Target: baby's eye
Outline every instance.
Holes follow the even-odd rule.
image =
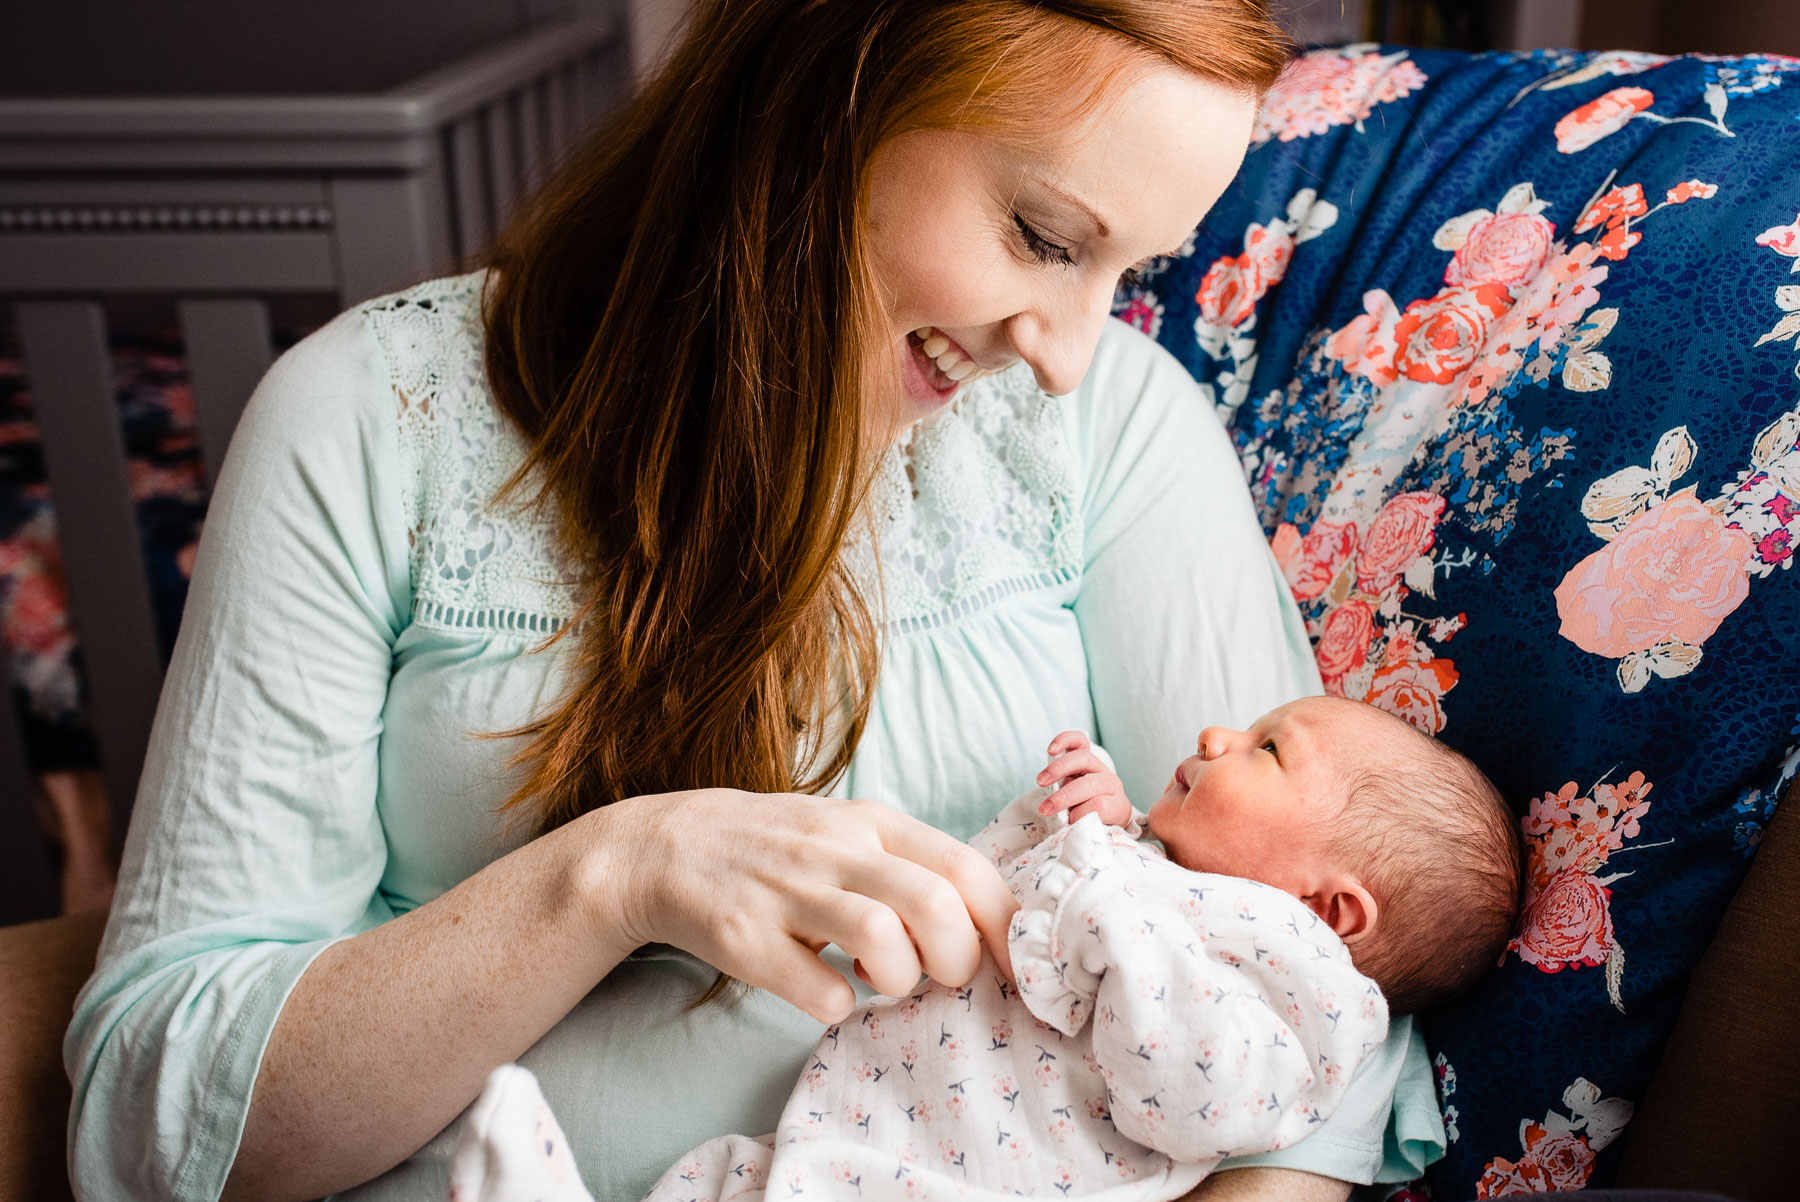
[[[1259,749],[1267,751],[1279,759],[1279,755],[1274,739],[1265,739],[1262,743]]]

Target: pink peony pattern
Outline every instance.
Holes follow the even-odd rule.
[[[1382,56],[1372,45],[1358,45],[1315,51],[1291,62],[1264,99],[1252,135],[1254,144],[1274,139],[1285,142],[1326,132],[1335,126],[1360,125],[1378,105],[1399,100],[1422,88],[1428,79],[1404,51]]]
[[[1749,595],[1745,566],[1755,549],[1749,538],[1692,497],[1682,494],[1650,509],[1628,524],[1614,540],[1573,567],[1554,591],[1563,636],[1587,652],[1616,659],[1672,642],[1699,648]]]
[[[1479,219],[1468,231],[1467,240],[1457,250],[1445,273],[1445,283],[1453,288],[1474,288],[1489,284],[1510,288],[1524,283],[1542,269],[1549,256],[1554,233],[1551,223],[1535,212],[1493,213]]]

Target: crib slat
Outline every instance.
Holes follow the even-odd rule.
[[[232,434],[246,402],[272,360],[272,344],[267,306],[261,298],[186,299],[180,302],[179,309],[201,443],[201,450],[208,480],[215,483]]]
[[[493,228],[488,193],[486,164],[488,155],[484,146],[479,118],[473,114],[456,122],[449,131],[450,177],[458,243],[455,252],[459,262],[465,262],[487,244]]]
[[[16,303],[15,318],[55,509],[74,624],[81,644],[90,694],[90,712],[101,747],[103,773],[119,831],[126,828],[156,706],[163,671],[132,498],[101,306],[91,301],[44,300]]]
[[[546,90],[546,103],[549,125],[549,147],[552,166],[559,164],[567,154],[573,140],[575,127],[573,107],[571,68],[565,67],[556,71],[540,82],[540,89]]]
[[[491,190],[493,220],[496,228],[504,227],[510,217],[519,192],[518,159],[508,107],[503,100],[497,100],[482,111],[481,122],[486,145],[486,160]]]
[[[53,916],[57,911],[56,892],[36,811],[35,790],[13,696],[10,671],[4,651],[0,649],[0,924],[29,921]]]
[[[536,88],[528,85],[508,97],[507,107],[518,131],[521,156],[523,191],[527,194],[536,190],[544,178],[545,153]]]

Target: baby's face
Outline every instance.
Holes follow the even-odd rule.
[[[1344,768],[1361,760],[1364,750],[1357,741],[1380,737],[1351,706],[1310,697],[1273,710],[1244,730],[1210,726],[1199,734],[1196,754],[1181,761],[1169,785],[1150,808],[1148,826],[1175,862],[1188,869],[1251,878],[1303,897],[1313,890],[1327,863],[1330,828],[1346,801]]]

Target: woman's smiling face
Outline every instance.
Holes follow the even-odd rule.
[[[1160,62],[1144,61],[1121,71],[1073,128],[1024,141],[978,130],[927,129],[898,135],[879,147],[870,166],[867,226],[876,285],[886,318],[883,344],[893,360],[873,375],[900,378],[902,426],[946,405],[972,370],[998,371],[1023,358],[1045,392],[1070,393],[1086,373],[1122,274],[1180,246],[1233,178],[1245,154],[1255,107],[1251,97]],[[1045,114],[1074,109],[1076,96],[1046,99]]]

